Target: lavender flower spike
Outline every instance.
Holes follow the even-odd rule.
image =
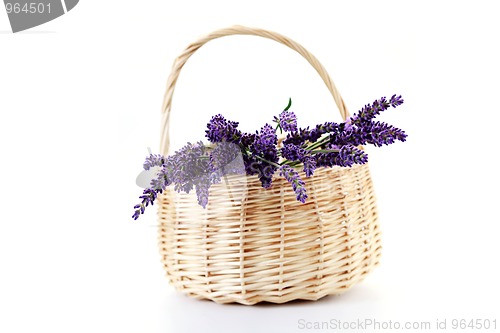
[[[205,209],[208,203],[209,191],[209,189],[211,184],[210,179],[211,178],[204,176],[206,177],[201,177],[197,180],[195,185],[197,197],[198,199],[198,204],[202,206]]]
[[[258,172],[263,188],[269,188],[272,183],[272,177],[277,168],[278,159],[277,143],[278,139],[274,128],[270,124],[266,124],[261,128],[260,133],[256,134],[255,140],[250,148],[252,154],[255,158],[259,157],[259,162],[253,164],[253,168]]]
[[[239,122],[230,121],[226,120],[222,115],[218,114],[218,115],[212,117],[212,118],[207,125],[206,136],[210,142],[215,143],[225,140],[229,142],[237,142],[241,137],[242,133],[237,129]]]
[[[374,101],[371,105],[366,105],[359,111],[351,117],[352,124],[357,125],[361,125],[365,122],[369,122],[372,120],[382,112],[386,110],[390,107],[396,107],[404,103],[404,101],[401,95],[397,96],[398,95],[393,95],[389,101],[385,96],[379,99]]]
[[[281,152],[282,156],[288,160],[293,161],[298,161],[304,159],[305,156],[307,152],[306,149],[302,148],[299,146],[292,143],[285,143],[281,149]]]
[[[297,200],[302,201],[300,202],[305,203],[307,197],[305,185],[304,181],[300,177],[297,171],[291,167],[287,165],[282,165],[280,168],[280,175],[284,177],[288,182],[292,184],[292,187],[296,195]]]
[[[153,205],[158,193],[162,193],[161,189],[156,190],[152,189],[145,189],[139,199],[143,199],[141,203],[134,206],[135,211],[132,217],[136,220],[137,220],[140,215],[140,214],[144,214],[145,209],[149,204]]]
[[[295,114],[295,113],[285,110],[278,116],[280,117],[275,117],[274,121],[279,123],[280,126],[283,131],[290,132],[295,132],[298,130],[297,123],[297,118]]]
[[[146,159],[143,165],[144,170],[149,170],[153,167],[158,166],[162,166],[165,162],[165,158],[160,154],[150,154]]]
[[[368,162],[368,157],[366,153],[356,147],[349,145],[345,145],[340,149],[338,157],[337,164],[343,166],[350,167],[354,164],[364,164]]]

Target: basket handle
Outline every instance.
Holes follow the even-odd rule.
[[[164,97],[162,108],[163,116],[162,114],[160,152],[167,156],[170,142],[169,132],[170,120],[170,114],[174,89],[181,70],[191,55],[208,41],[226,36],[235,35],[252,35],[272,39],[287,46],[301,55],[310,63],[320,76],[326,85],[333,97],[344,121],[349,117],[349,113],[341,96],[327,72],[315,56],[308,52],[304,47],[290,39],[278,33],[261,29],[241,26],[234,26],[228,28],[217,30],[199,39],[187,47],[182,54],[175,59],[170,75],[167,82],[167,88]]]

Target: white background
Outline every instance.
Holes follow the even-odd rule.
[[[498,162],[500,49],[498,7],[494,1],[343,2],[337,1],[96,1],[82,0],[69,14],[23,33],[11,34],[6,12],[0,9],[0,180],[0,332],[300,332],[298,321],[354,320],[368,318],[397,321],[432,321],[457,318],[486,318],[499,320],[499,189]],[[149,147],[158,152],[160,109],[167,76],[174,58],[201,35],[236,23],[274,30],[293,38],[315,54],[328,70],[352,112],[379,97],[402,93],[406,104],[380,117],[406,130],[409,141],[378,149],[368,149],[378,199],[384,244],[383,263],[365,281],[342,296],[276,306],[217,305],[211,302],[192,300],[174,291],[164,276],[157,245],[155,210],[150,210],[136,222],[130,218],[141,191],[134,182]],[[254,37],[230,37],[209,43],[190,59],[179,79],[173,106],[173,135],[177,143],[201,139],[209,116],[219,112],[242,123],[243,130],[253,130],[271,120],[291,96],[302,126],[340,118],[332,100],[315,71],[299,56],[282,45]]]

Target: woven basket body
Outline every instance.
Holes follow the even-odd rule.
[[[306,204],[298,202],[289,183],[281,177],[275,176],[271,189],[263,189],[257,176],[230,176],[229,182],[213,185],[210,190],[209,203],[205,209],[199,206],[195,193],[186,194],[168,190],[158,197],[159,214],[159,244],[163,262],[169,281],[179,290],[193,297],[210,299],[219,303],[237,302],[244,304],[253,304],[264,301],[282,303],[296,299],[316,300],[329,294],[340,294],[365,277],[379,261],[381,247],[375,200],[369,169],[367,164],[346,168],[318,168],[313,177],[307,178],[301,173],[306,182],[308,197]],[[217,31],[190,45],[182,55],[177,58],[168,82],[163,108],[164,113],[161,149],[163,154],[168,154],[169,140],[168,134],[170,109],[173,92],[180,70],[191,54],[208,41],[222,36],[240,34],[255,35],[273,39],[288,46],[303,55],[318,72],[332,94],[343,118],[348,118],[348,112],[336,88],[321,64],[300,45],[279,34],[263,30],[237,26]]]

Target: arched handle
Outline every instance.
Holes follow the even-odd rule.
[[[343,119],[346,120],[349,114],[343,100],[333,82],[325,69],[318,60],[301,45],[286,37],[280,34],[266,30],[241,26],[233,26],[233,27],[217,30],[193,43],[186,48],[184,52],[175,59],[172,70],[167,82],[167,88],[165,94],[162,108],[163,114],[161,128],[161,133],[160,152],[167,156],[170,142],[169,132],[170,114],[174,89],[181,70],[191,55],[208,41],[226,36],[235,35],[253,35],[271,39],[283,44],[294,50],[304,57],[313,67],[318,73],[331,93]]]

